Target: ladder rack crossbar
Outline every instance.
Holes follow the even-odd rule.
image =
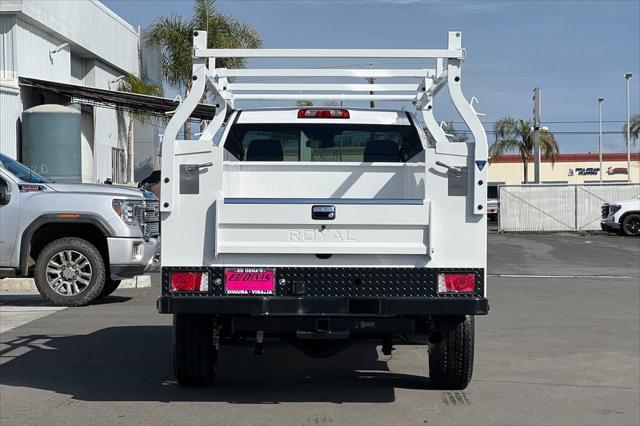
[[[284,94],[280,93],[276,94],[257,94],[253,93],[249,94],[240,93],[232,95],[235,100],[253,100],[260,101],[283,100],[291,100],[295,101],[302,100],[307,100],[311,101],[315,100],[322,101],[338,100],[367,101],[375,100],[382,101],[413,101],[416,96],[412,94],[389,94],[385,95],[379,94],[343,94],[339,93],[333,94]]]
[[[343,77],[366,78],[392,78],[413,77],[420,78],[431,77],[435,75],[435,69],[344,69],[334,68],[330,69],[320,68],[294,69],[274,69],[270,68],[256,69],[234,69],[218,68],[212,71],[217,77]]]
[[[343,91],[356,92],[367,92],[371,91],[382,92],[399,91],[416,93],[418,84],[334,84],[330,83],[314,84],[282,84],[260,83],[228,83],[228,90],[232,92],[245,91],[293,91],[297,92],[306,91],[322,91],[339,92]]]
[[[359,58],[441,58],[464,59],[464,50],[460,49],[200,49],[196,48],[193,55],[197,58],[236,58],[240,57],[247,58]]]

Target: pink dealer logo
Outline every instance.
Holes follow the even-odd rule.
[[[274,294],[275,284],[275,274],[273,269],[249,268],[230,268],[225,270],[225,289],[227,294],[242,294],[255,295]]]

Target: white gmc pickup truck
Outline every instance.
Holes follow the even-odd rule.
[[[633,199],[602,204],[602,212],[601,227],[603,231],[616,232],[621,235],[634,236],[640,236],[640,196]]]
[[[207,33],[197,30],[194,34],[193,89],[172,118],[165,132],[162,155],[161,225],[163,234],[162,294],[157,303],[159,312],[174,315],[174,370],[179,384],[202,385],[214,379],[219,352],[228,341],[251,340],[260,354],[267,339],[283,338],[311,357],[331,356],[356,341],[378,341],[387,355],[398,344],[424,345],[429,351],[429,376],[434,386],[446,389],[464,389],[472,377],[474,342],[474,316],[489,313],[486,286],[486,227],[487,137],[476,113],[461,92],[461,64],[464,58],[460,32],[449,32],[448,49],[354,50],[206,49]],[[267,69],[225,69],[214,66],[217,57],[410,58],[433,61],[434,68],[395,69]],[[415,104],[416,114],[403,111],[329,107],[238,109],[235,101],[301,101],[407,101]],[[451,101],[474,135],[473,143],[451,143],[433,116],[433,98],[447,86]],[[207,90],[218,110],[198,140],[176,140],[177,133]],[[391,78],[391,83],[362,84],[366,77]],[[289,78],[319,79],[321,83],[280,83]],[[430,146],[419,119],[427,126],[437,143]],[[355,83],[326,83],[327,78],[357,79]],[[393,82],[408,78],[410,83]],[[263,76],[267,83],[255,82]]]

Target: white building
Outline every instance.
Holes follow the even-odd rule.
[[[159,61],[155,55],[147,56],[146,49],[141,49],[140,32],[96,0],[77,1],[73,0],[44,1],[40,0],[1,0],[0,5],[0,152],[19,160],[21,156],[21,113],[29,108],[43,104],[68,104],[71,98],[19,84],[19,78],[28,78],[116,91],[118,77],[129,74],[160,81]],[[128,114],[122,110],[84,104],[75,108],[81,108],[82,182],[101,182],[111,178],[115,182],[123,182],[125,178]],[[136,142],[136,150],[145,153],[134,162],[149,169],[153,163],[153,148],[160,133],[155,125],[135,126],[134,136],[143,143],[139,150]]]

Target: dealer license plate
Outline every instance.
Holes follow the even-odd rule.
[[[273,268],[227,268],[225,271],[225,290],[226,294],[239,295],[270,295],[274,294],[275,288],[275,272]]]

